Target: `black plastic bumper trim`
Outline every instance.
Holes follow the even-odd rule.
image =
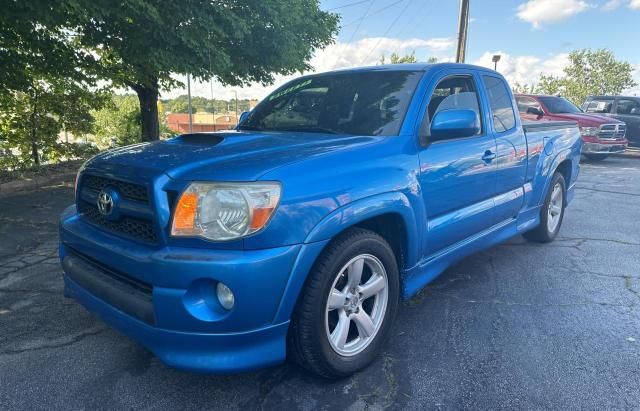
[[[93,295],[127,314],[145,322],[151,325],[155,324],[151,290],[144,290],[121,277],[116,276],[85,259],[74,255],[66,255],[63,260],[62,265],[65,272],[68,277]]]

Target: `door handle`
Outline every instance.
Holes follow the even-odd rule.
[[[483,156],[482,155],[482,159],[485,163],[489,163],[496,158],[496,154],[491,151],[492,150],[486,150]]]

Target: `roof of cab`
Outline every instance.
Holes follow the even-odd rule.
[[[355,67],[339,69],[325,72],[319,74],[354,72],[371,71],[425,71],[429,69],[456,69],[465,68],[480,71],[490,72],[498,75],[499,73],[491,69],[485,67],[468,64],[458,63],[401,63],[399,64],[390,64],[370,66]]]

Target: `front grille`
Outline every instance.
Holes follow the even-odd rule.
[[[110,231],[127,236],[134,239],[149,243],[157,243],[157,238],[153,224],[149,221],[128,217],[122,217],[116,221],[112,221],[105,218],[98,210],[96,206],[83,202],[80,211],[81,215],[89,222],[93,224],[104,228]]]
[[[150,206],[148,191],[146,186],[91,174],[81,175],[80,185],[77,190],[80,194],[78,198],[78,212],[85,221],[93,225],[116,234],[124,236],[137,241],[149,244],[154,244],[158,242],[158,236],[153,221],[151,220],[152,212],[146,213],[150,217],[144,217],[145,213],[129,215],[134,210],[148,210]],[[99,192],[108,186],[118,191],[122,200],[128,201],[129,206],[121,203],[120,214],[117,219],[108,219],[99,212],[96,201]]]
[[[82,176],[82,185],[98,192],[108,186],[112,186],[118,189],[118,190],[123,197],[136,201],[148,202],[148,195],[147,188],[142,185],[122,181],[89,174]]]
[[[600,126],[598,137],[599,139],[608,140],[620,140],[624,139],[626,131],[626,124],[605,124]]]

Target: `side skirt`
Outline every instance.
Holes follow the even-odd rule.
[[[489,228],[455,244],[437,253],[422,260],[415,266],[409,269],[403,271],[403,299],[409,299],[412,297],[451,265],[465,257],[476,252],[483,250],[500,243],[516,235],[525,230],[518,226],[518,219],[511,218]],[[526,228],[534,228],[529,225]]]

